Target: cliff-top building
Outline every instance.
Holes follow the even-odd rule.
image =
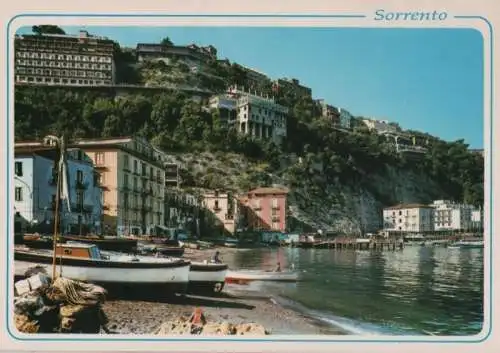
[[[286,138],[287,132],[287,120],[288,108],[280,105],[271,98],[264,97],[240,91],[236,86],[229,89],[230,94],[236,101],[236,125],[238,133],[249,135],[256,138],[267,139],[272,139],[275,143],[280,143]]]
[[[15,53],[15,84],[59,85],[72,86],[89,86],[110,85],[115,82],[115,67],[113,55],[116,43],[108,38],[89,35],[87,31],[80,31],[78,35],[42,34],[16,35],[14,43]]]
[[[146,43],[138,43],[136,49],[136,54],[138,62],[155,61],[162,61],[167,65],[171,65],[176,61],[184,62],[192,71],[202,69],[203,65],[209,62],[217,59],[217,50],[212,46],[198,46],[194,44],[191,44],[187,46],[179,46],[162,44]]]
[[[345,129],[350,129],[351,127],[352,116],[347,110],[340,108],[335,107],[326,103],[324,99],[317,99],[316,102],[320,108],[322,117],[331,121],[333,125]]]
[[[282,78],[275,81],[275,85],[276,84],[278,89],[283,87],[296,93],[298,96],[303,97],[312,97],[312,89],[303,85],[301,85],[299,80],[298,79]]]

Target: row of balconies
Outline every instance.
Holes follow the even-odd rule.
[[[71,212],[80,213],[92,213],[94,206],[92,205],[78,205],[72,204],[71,207]],[[50,209],[54,211],[55,211],[56,207],[56,202],[52,201],[54,202],[50,202]],[[66,205],[63,206],[66,207]]]
[[[55,61],[44,60],[40,61],[36,60],[30,60],[16,59],[16,69],[19,65],[31,67],[59,68],[83,69],[88,70],[88,69],[97,70],[112,70],[112,64],[98,64],[94,63],[90,64],[86,63],[87,64],[75,63],[77,64]]]
[[[145,195],[152,195],[153,193],[153,192],[152,188],[147,188],[136,186],[132,187],[126,186],[122,186],[121,190],[124,192],[132,192],[139,193]]]
[[[24,76],[16,75],[16,83],[40,84],[47,85],[69,85],[67,86],[75,85],[94,86],[109,85],[113,84],[111,80],[93,79],[73,79],[54,77],[43,77]]]
[[[258,204],[254,205],[252,205],[252,209],[257,210],[261,210],[262,208],[262,206]],[[271,207],[272,209],[276,209],[276,210],[280,209],[280,206],[278,205],[272,205]]]
[[[65,52],[70,52],[74,54],[78,53],[83,56],[85,48],[88,52],[89,48],[94,55],[96,54],[95,49],[98,50],[97,54],[101,53],[104,54],[111,54],[113,51],[113,44],[103,43],[96,43],[91,46],[95,48],[90,48],[87,44],[83,45],[77,42],[69,42],[65,39],[57,38],[60,40],[54,40],[54,38],[47,40],[43,37],[39,39],[27,38],[16,40],[15,44],[16,50],[21,49],[42,52],[46,51],[58,53]]]
[[[61,77],[84,78],[111,78],[111,74],[107,72],[95,71],[87,71],[79,70],[73,71],[53,69],[54,70],[46,69],[39,69],[18,67],[17,66],[16,71],[17,74],[35,75],[56,76]]]
[[[75,188],[81,190],[86,190],[89,186],[90,183],[77,180],[73,182],[75,183]],[[57,176],[51,176],[48,181],[49,185],[54,186],[58,185],[57,184]]]
[[[16,58],[38,59],[59,60],[74,61],[78,61],[96,63],[112,63],[112,56],[103,56],[77,55],[55,54],[43,53],[23,51],[16,51]]]

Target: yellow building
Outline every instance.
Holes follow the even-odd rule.
[[[237,205],[236,200],[227,192],[212,191],[210,192],[206,192],[203,196],[203,206],[212,212],[215,217],[219,220],[225,231],[231,234],[235,233],[237,214]]]
[[[105,234],[129,235],[154,234],[159,230],[164,229],[165,175],[165,168],[166,158],[165,154],[144,140],[130,137],[119,138],[93,139],[78,140],[74,144],[86,152],[93,161],[96,169],[100,175],[100,183],[103,190],[103,229]]]

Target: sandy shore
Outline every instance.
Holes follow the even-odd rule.
[[[119,300],[106,302],[103,308],[109,319],[108,329],[114,333],[125,334],[153,334],[163,322],[176,319],[181,316],[190,317],[195,308],[201,308],[208,322],[220,322],[227,321],[235,324],[242,323],[257,323],[263,325],[271,334],[314,334],[333,335],[346,334],[342,330],[331,327],[311,318],[306,317],[297,312],[279,305],[269,296],[237,290],[228,286],[223,293],[215,297],[189,296],[169,302],[154,302]]]

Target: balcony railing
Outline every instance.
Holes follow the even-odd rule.
[[[276,210],[280,209],[280,206],[278,205],[272,205],[272,209],[276,209]]]
[[[254,205],[251,207],[255,210],[261,210],[262,208],[262,206],[260,205]]]

